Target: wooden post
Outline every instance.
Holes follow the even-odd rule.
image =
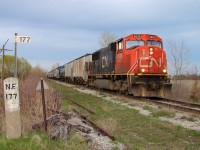
[[[47,133],[47,127],[46,114],[46,107],[45,100],[44,87],[43,79],[41,77],[41,89],[42,99],[43,109],[43,113],[45,126],[45,130]]]
[[[47,89],[46,90],[50,88],[48,86],[43,79],[42,77],[41,80],[38,84],[36,88],[36,90],[41,90],[42,101],[43,109],[43,113],[45,128],[46,133],[47,132],[47,128],[46,113],[46,108],[45,95],[45,91],[43,90]]]

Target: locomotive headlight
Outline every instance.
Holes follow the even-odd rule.
[[[150,51],[150,55],[153,55],[153,53],[154,52]]]
[[[150,51],[153,51],[153,48],[150,48]]]
[[[141,69],[142,72],[145,72],[145,69]]]
[[[165,69],[163,69],[163,73],[166,73],[168,71]]]

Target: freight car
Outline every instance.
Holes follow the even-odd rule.
[[[136,96],[147,97],[163,97],[171,93],[171,85],[169,77],[168,79],[166,54],[163,48],[163,43],[161,38],[156,35],[144,34],[132,34],[128,36],[120,39],[110,44],[106,47],[96,51],[92,54],[87,54],[68,63],[62,68],[60,72],[65,68],[65,81],[70,82],[81,84],[85,84],[89,86],[117,91],[121,93],[132,94]]]
[[[64,79],[66,80],[64,81],[71,82],[77,84],[84,84],[86,83],[88,79],[89,70],[88,66],[89,68],[89,63],[93,62],[92,61],[92,56],[91,54],[87,54],[85,55],[80,57],[64,65],[65,67],[63,69],[65,73]]]

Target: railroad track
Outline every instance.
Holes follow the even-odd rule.
[[[163,98],[157,98],[159,99],[154,100],[156,99],[147,99],[149,100],[153,103],[164,106],[171,108],[173,108],[184,111],[193,113],[198,114],[200,114],[200,104],[186,102],[169,99]]]
[[[196,114],[200,114],[200,104],[194,103],[192,103],[181,101],[171,99],[163,98],[157,98],[159,97],[153,98],[136,97],[132,95],[126,95],[121,94],[120,96],[135,100],[139,101],[148,102],[146,101],[153,103],[157,105],[166,106],[164,107],[172,108],[183,111],[192,113]],[[113,94],[113,91],[105,90],[103,90],[104,92],[109,94]],[[115,95],[116,95],[115,91],[114,94]]]
[[[146,101],[153,103],[157,105],[166,106],[164,107],[172,108],[183,111],[197,114],[200,114],[200,104],[195,103],[191,103],[187,102],[174,100],[165,98],[147,98],[139,97],[135,97],[132,95],[126,95],[120,94],[119,96],[135,100],[139,101],[148,102]],[[106,90],[102,90],[101,88],[101,93],[102,91],[108,94],[114,94],[116,97],[116,94],[117,92]],[[82,87],[86,88],[86,87],[81,85],[77,85],[75,86]],[[95,90],[94,88],[87,87],[88,89]]]

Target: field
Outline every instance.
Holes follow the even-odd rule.
[[[191,102],[200,103],[200,85],[199,80],[172,80],[172,85],[173,83],[172,90],[172,94],[171,98],[182,101],[187,101]]]
[[[167,121],[161,121],[160,117],[161,118],[173,118],[177,112],[170,111],[161,107],[151,106],[151,104],[132,101],[132,103],[129,99],[125,99],[120,96],[115,97],[110,100],[109,96],[99,90],[98,95],[91,94],[86,91],[88,90],[83,88],[79,89],[74,86],[67,86],[59,84],[53,81],[49,81],[48,84],[56,90],[62,98],[62,105],[61,110],[66,112],[71,111],[72,108],[76,108],[86,115],[91,119],[103,127],[115,136],[116,140],[116,143],[119,142],[124,144],[128,150],[141,149],[155,150],[166,149],[175,149],[181,150],[185,149],[196,150],[200,149],[200,132],[198,131],[187,129],[179,125],[174,125]],[[7,140],[4,135],[0,134],[0,149],[59,149],[82,150],[95,149],[91,146],[88,146],[82,137],[76,136],[71,136],[67,142],[60,140],[55,141],[49,139],[44,133],[32,131],[26,134],[23,134],[22,138],[15,140]],[[66,96],[75,100],[81,104],[96,112],[93,116],[84,110],[76,106],[63,98]],[[182,120],[194,122],[198,116],[191,116],[183,115]],[[127,103],[131,103],[131,107],[124,104]],[[121,105],[122,101],[124,105],[122,105]],[[140,110],[142,107],[142,113]]]
[[[79,110],[86,114],[93,120],[102,126],[113,134],[119,142],[123,143],[128,149],[199,149],[200,145],[200,132],[186,129],[180,126],[175,126],[170,123],[166,121],[160,121],[158,118],[162,116],[170,117],[174,115],[173,114],[161,108],[157,111],[148,116],[145,116],[139,113],[139,111],[125,107],[113,102],[105,100],[106,95],[100,92],[100,96],[97,97],[90,94],[84,94],[79,92],[71,87],[69,87],[51,82],[51,85],[59,92],[62,97],[66,96],[76,100],[88,108],[90,108],[97,113],[94,115],[87,114],[85,111],[79,108]],[[70,111],[72,107],[76,107],[68,101],[64,100],[62,102],[62,111]],[[143,106],[147,110],[153,107]],[[122,99],[118,101],[123,101]]]

